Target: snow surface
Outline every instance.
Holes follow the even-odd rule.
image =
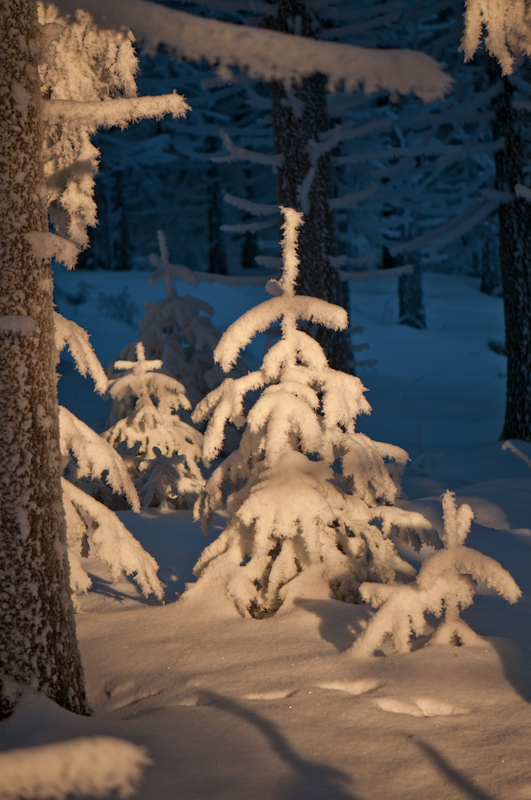
[[[458,503],[468,502],[476,515],[466,544],[500,562],[523,590],[523,597],[513,607],[483,587],[463,618],[484,640],[477,646],[420,646],[408,654],[359,657],[349,650],[373,613],[369,606],[355,606],[307,594],[272,618],[260,620],[238,618],[231,604],[212,606],[207,598],[173,602],[191,579],[194,560],[226,521],[218,515],[206,540],[187,511],[118,512],[121,519],[158,562],[168,605],[143,597],[128,578],[116,584],[95,560],[88,565],[94,586],[81,600],[83,610],[77,621],[93,718],[75,717],[41,698],[27,698],[0,728],[0,749],[26,748],[85,737],[112,736],[144,747],[154,763],[148,768],[138,796],[143,800],[236,800],[455,800],[523,800],[531,797],[531,765],[529,761],[531,631],[531,471],[513,452],[503,452],[498,438],[503,419],[505,359],[488,348],[488,341],[503,339],[502,300],[480,294],[478,278],[430,274],[425,276],[427,332],[397,325],[396,278],[353,285],[351,326],[362,325],[378,366],[358,369],[374,411],[358,427],[373,438],[405,447],[413,458],[404,476],[404,508],[422,512],[442,533],[441,492],[451,488]],[[117,356],[120,349],[137,335],[133,325],[104,316],[98,309],[99,293],[116,297],[127,287],[140,315],[142,302],[163,297],[163,286],[149,287],[146,273],[59,272],[58,310],[89,330],[94,348],[104,364]],[[264,288],[201,285],[189,291],[214,305],[214,325],[222,331],[247,308],[266,299]],[[106,405],[92,391],[91,381],[80,378],[62,361],[61,402],[90,424],[106,416]],[[250,368],[258,367],[266,340],[265,334],[252,344]],[[425,553],[403,553],[417,565]],[[530,445],[517,443],[525,455],[531,455]]]

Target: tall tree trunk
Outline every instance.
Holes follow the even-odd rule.
[[[14,683],[40,690],[67,709],[86,713],[82,668],[77,644],[70,590],[61,484],[52,292],[51,266],[38,264],[24,234],[47,231],[46,209],[39,197],[43,180],[42,159],[42,128],[40,122],[40,89],[35,58],[38,34],[35,6],[31,0],[4,0],[0,5],[0,89],[3,103],[0,118],[1,211],[0,226],[0,501],[0,718],[10,714],[15,700]]]
[[[499,209],[499,248],[505,319],[505,330],[507,357],[507,381],[505,419],[501,437],[531,441],[531,207],[528,201],[515,197],[512,201],[501,205]],[[493,77],[503,81],[503,92],[493,100],[495,115],[492,124],[493,138],[504,138],[504,149],[495,153],[496,189],[514,192],[515,184],[526,182],[525,168],[530,160],[531,129],[529,125],[529,112],[512,108],[512,96],[515,90],[508,78],[500,78],[497,62],[490,58],[489,71]],[[518,77],[531,83],[531,65],[525,64],[519,70]]]
[[[335,232],[334,217],[328,206],[328,199],[333,196],[333,187],[330,156],[326,154],[312,164],[308,152],[309,145],[319,142],[319,134],[329,128],[326,104],[326,77],[315,73],[298,86],[287,90],[281,82],[272,82],[272,101],[273,127],[276,152],[283,156],[283,163],[277,170],[277,194],[279,203],[303,211],[305,221],[300,233],[298,249],[301,261],[298,283],[298,293],[321,298],[335,304],[348,306],[348,298],[337,273],[330,265],[329,256],[335,255]],[[312,37],[315,32],[315,20],[310,15],[305,3],[298,0],[279,0],[276,17],[268,20],[269,26],[283,32]],[[311,331],[322,346],[332,368],[347,372],[353,369],[349,334],[319,327]]]

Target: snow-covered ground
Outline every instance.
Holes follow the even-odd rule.
[[[358,426],[371,437],[406,447],[413,461],[404,476],[404,505],[423,512],[437,527],[441,527],[441,493],[448,487],[477,514],[467,544],[499,560],[524,591],[515,607],[490,594],[481,595],[463,616],[485,640],[481,647],[420,646],[411,654],[355,658],[349,650],[372,610],[320,597],[303,597],[268,620],[241,619],[230,605],[187,598],[185,587],[198,554],[224,524],[220,516],[206,541],[188,512],[119,512],[122,520],[158,562],[168,602],[165,608],[141,596],[130,579],[114,585],[96,561],[88,564],[94,583],[77,618],[92,717],[84,720],[57,708],[44,698],[27,696],[10,719],[0,727],[1,750],[108,735],[144,746],[152,760],[137,795],[144,800],[255,800],[453,800],[457,798],[519,800],[531,797],[531,767],[528,738],[531,721],[531,577],[531,471],[497,441],[503,420],[505,359],[488,348],[488,340],[503,340],[502,300],[481,295],[475,278],[432,274],[425,275],[427,332],[397,325],[396,279],[353,284],[351,325],[363,325],[370,357],[378,359],[378,366],[358,368],[374,412]],[[162,287],[149,287],[147,273],[57,273],[59,310],[89,330],[93,345],[105,366],[134,337],[143,302],[164,296]],[[202,284],[196,289],[179,286],[181,292],[200,295],[215,307],[214,324],[222,331],[239,313],[267,297],[260,287],[235,288]],[[107,410],[63,353],[60,401],[88,423],[102,430]],[[262,336],[245,360],[255,367],[267,342]],[[530,446],[517,443],[530,456]]]

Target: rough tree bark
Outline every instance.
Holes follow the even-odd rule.
[[[52,288],[50,264],[37,263],[26,237],[29,232],[47,232],[47,215],[40,193],[43,181],[42,160],[42,128],[40,122],[40,90],[35,56],[38,40],[36,12],[32,0],[2,0],[0,7],[0,91],[1,95],[0,134],[1,202],[0,227],[0,573],[0,719],[11,713],[17,694],[16,684],[42,691],[62,706],[78,713],[86,713],[83,677],[69,587],[69,576],[61,485]]]
[[[493,100],[495,114],[492,124],[493,139],[504,137],[504,149],[495,153],[496,189],[513,193],[512,201],[501,205],[499,209],[499,248],[505,319],[505,331],[507,358],[507,377],[505,419],[501,438],[513,438],[531,441],[531,209],[528,201],[514,196],[514,185],[526,183],[525,167],[529,164],[531,153],[531,129],[529,125],[529,112],[516,109],[512,106],[512,99],[515,89],[508,77],[501,78],[498,64],[491,57],[489,67],[492,78],[503,81],[503,92]],[[531,66],[526,63],[518,71],[518,78],[531,82]]]
[[[282,82],[272,82],[272,99],[273,127],[276,153],[283,155],[283,163],[277,170],[277,194],[279,203],[304,212],[305,222],[299,237],[299,252],[301,264],[298,282],[299,293],[324,299],[332,303],[349,307],[338,273],[331,267],[328,256],[335,255],[335,230],[334,217],[328,206],[328,199],[334,195],[330,155],[321,156],[312,166],[307,148],[312,142],[317,143],[319,133],[330,128],[326,104],[326,77],[316,73],[303,81],[301,85],[287,91]],[[316,20],[311,16],[305,3],[300,0],[279,0],[276,17],[268,18],[268,26],[282,32],[306,36],[315,35]],[[317,327],[312,332],[323,348],[332,368],[347,372],[353,371],[349,334]]]

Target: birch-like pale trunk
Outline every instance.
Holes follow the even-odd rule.
[[[61,467],[60,459],[51,271],[49,263],[38,263],[25,236],[29,232],[47,232],[47,215],[41,192],[43,182],[41,104],[36,55],[39,34],[34,4],[29,0],[2,0],[0,7],[0,87],[1,97],[0,136],[1,208],[0,219],[0,679],[0,719],[10,714],[21,686],[42,691],[66,709],[86,714],[83,678],[70,593],[64,517],[60,479]]]

